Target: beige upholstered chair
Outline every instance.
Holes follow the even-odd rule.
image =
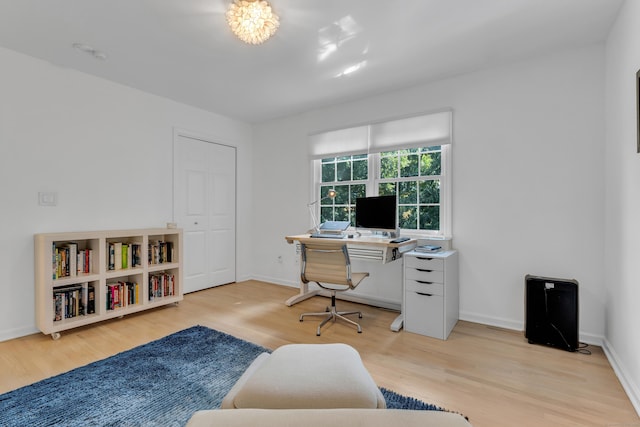
[[[351,273],[351,265],[346,245],[342,242],[318,239],[318,242],[308,243],[301,243],[301,280],[305,283],[314,282],[331,293],[331,305],[325,312],[315,313],[304,313],[299,317],[302,323],[304,316],[322,316],[326,318],[318,325],[316,336],[320,336],[322,327],[331,320],[341,319],[357,327],[358,334],[362,332],[361,325],[344,316],[355,314],[362,319],[362,313],[358,311],[344,312],[337,311],[335,301],[337,292],[355,289],[364,278],[370,275],[366,272]]]

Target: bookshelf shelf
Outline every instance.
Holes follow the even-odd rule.
[[[78,274],[77,276],[71,277],[65,277],[53,280],[52,282],[54,287],[63,286],[73,284],[79,282],[86,282],[99,280],[99,274]]]
[[[62,331],[168,304],[177,303],[183,299],[182,247],[182,229],[146,229],[35,234],[35,287],[36,323],[39,330],[58,340]]]
[[[170,270],[174,269],[179,268],[179,264],[177,263],[168,263],[164,264],[150,265],[148,269],[149,272],[160,272],[166,270]]]
[[[130,276],[133,275],[141,274],[143,271],[142,267],[135,267],[137,268],[124,269],[113,271],[107,271],[105,275],[106,278],[109,279],[124,277]]]

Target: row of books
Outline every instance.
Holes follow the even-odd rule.
[[[155,264],[170,263],[174,258],[174,254],[173,252],[174,248],[172,242],[158,241],[149,244],[148,249],[148,261],[150,265]]]
[[[156,298],[161,298],[167,296],[171,296],[175,294],[175,276],[169,273],[160,272],[149,275],[149,300],[152,301]]]
[[[64,287],[58,287],[53,289],[53,305],[54,321],[60,321],[62,320],[95,313],[95,286],[85,283]]]
[[[52,277],[54,280],[65,277],[73,277],[82,274],[88,274],[92,272],[93,256],[93,251],[90,249],[79,249],[78,244],[74,242],[62,243],[58,242],[57,245],[54,241],[52,249]]]
[[[121,281],[119,282],[107,284],[106,297],[106,310],[113,310],[126,307],[130,305],[138,304],[140,301],[140,292],[138,283],[132,282],[125,282]]]
[[[132,268],[141,266],[141,245],[134,243],[109,242],[108,247],[108,270],[116,270]]]
[[[85,283],[53,288],[53,302],[54,322],[62,320],[95,313],[95,287],[86,282]],[[121,281],[113,283],[106,284],[106,310],[113,310],[140,303],[140,287],[138,283]],[[157,273],[150,276],[149,281],[149,300],[175,295],[175,275],[166,273]]]

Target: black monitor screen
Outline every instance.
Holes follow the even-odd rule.
[[[394,194],[389,196],[384,196],[360,198],[356,198],[356,227],[361,228],[384,230],[395,230],[397,226],[396,197]]]

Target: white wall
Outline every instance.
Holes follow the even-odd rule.
[[[640,311],[637,306],[640,299],[640,154],[636,153],[637,140],[636,97],[635,75],[640,67],[640,1],[625,1],[608,39],[606,50],[606,122],[607,126],[606,161],[606,218],[605,273],[607,280],[606,338],[605,350],[635,407],[640,414],[640,335],[637,330],[640,323]]]
[[[528,274],[577,279],[580,284],[580,319],[581,339],[599,344],[604,334],[605,299],[603,266],[604,182],[604,46],[599,45],[478,72],[271,122],[256,127],[254,138],[254,204],[263,207],[254,217],[254,230],[260,230],[260,238],[254,241],[254,275],[264,280],[295,286],[297,282],[296,256],[293,248],[285,243],[283,236],[302,232],[308,228],[309,174],[306,140],[307,133],[446,107],[454,108],[453,185],[453,244],[460,252],[461,318],[522,330],[524,326],[524,276]]]
[[[161,227],[172,220],[172,154],[173,126],[186,129],[238,147],[238,231],[238,253],[246,252],[251,231],[251,127],[229,119],[45,62],[4,49],[0,49],[0,175],[0,307],[0,340],[35,332],[33,234],[43,232],[153,227]],[[56,191],[59,197],[57,207],[37,206],[38,191]],[[249,258],[238,256],[238,278],[248,277],[251,266]]]

